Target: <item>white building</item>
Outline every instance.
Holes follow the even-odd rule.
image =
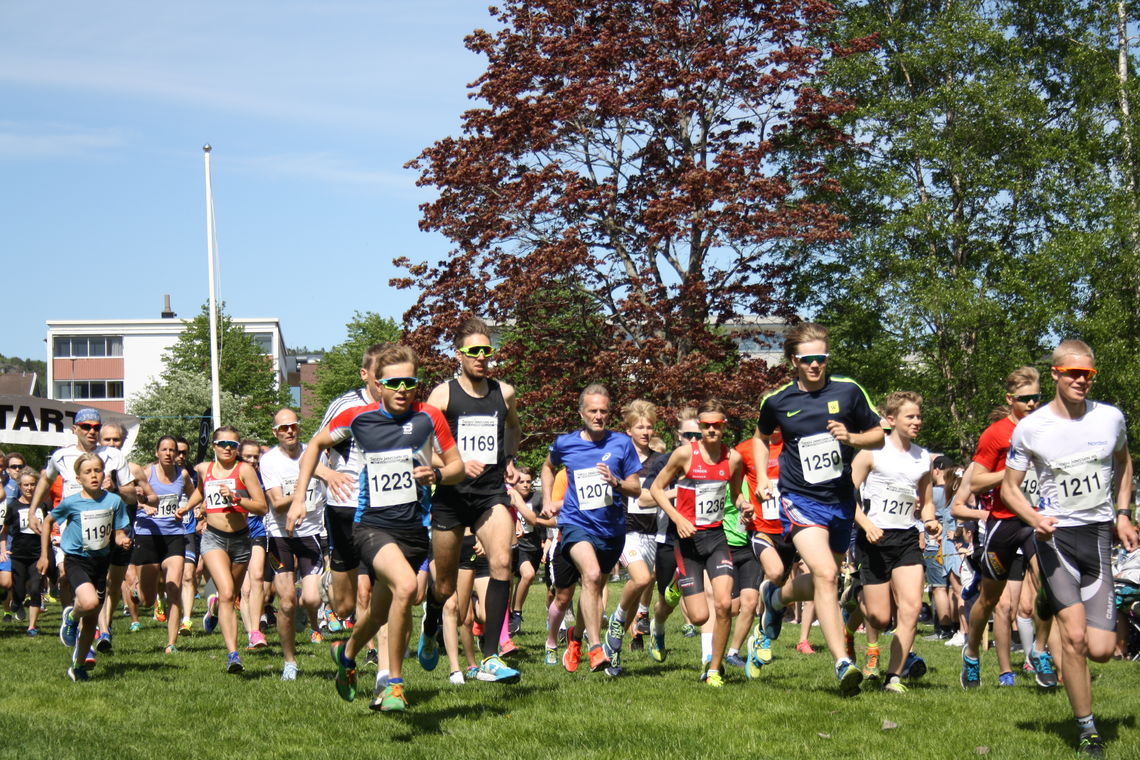
[[[158,319],[106,320],[51,320],[47,322],[47,398],[83,403],[123,413],[127,400],[141,391],[152,381],[160,377],[164,369],[163,355],[178,339],[188,321],[176,317],[169,309]],[[271,361],[279,384],[287,383],[286,350],[278,318],[234,318],[233,322],[251,335]]]

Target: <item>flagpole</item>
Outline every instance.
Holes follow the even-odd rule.
[[[203,146],[205,166],[205,182],[208,260],[209,294],[208,308],[209,312],[210,369],[211,379],[211,405],[214,429],[221,426],[218,346],[217,323],[216,284],[215,268],[216,248],[210,155],[212,147],[207,144]]]

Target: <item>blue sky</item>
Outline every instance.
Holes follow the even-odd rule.
[[[462,111],[470,106],[466,86],[482,72],[484,61],[462,47],[462,38],[475,28],[492,26],[484,2],[456,0],[305,2],[87,3],[0,3],[0,242],[4,264],[5,355],[44,358],[46,319],[154,318],[168,292],[180,317],[194,316],[207,296],[202,144],[211,143],[222,295],[231,316],[280,318],[287,345],[326,349],[344,339],[344,325],[356,309],[399,318],[415,294],[388,289],[394,256],[439,260],[451,247],[443,237],[418,231],[418,205],[434,197],[403,164],[440,137],[457,133]]]

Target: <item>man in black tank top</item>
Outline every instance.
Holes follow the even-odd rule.
[[[433,585],[428,595],[428,609],[418,652],[425,668],[437,658],[435,639],[443,603],[454,592],[464,528],[471,527],[481,543],[489,560],[490,575],[485,606],[486,615],[479,680],[505,680],[498,675],[505,667],[498,658],[499,639],[510,599],[511,547],[515,524],[510,512],[506,483],[517,480],[514,463],[521,432],[513,386],[488,378],[488,358],[493,352],[486,323],[474,317],[461,324],[455,339],[461,370],[458,377],[435,388],[426,402],[442,411],[456,440],[465,466],[466,478],[455,486],[438,486],[432,500]]]

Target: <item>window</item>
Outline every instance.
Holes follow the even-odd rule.
[[[258,332],[250,334],[262,354],[268,355],[272,355],[273,337],[271,333]]]
[[[58,337],[54,339],[53,358],[122,357],[122,336],[90,336],[88,337]]]
[[[86,400],[90,399],[103,400],[120,400],[124,398],[124,391],[123,380],[73,380],[71,381],[55,381],[54,386],[54,397],[58,400]]]

